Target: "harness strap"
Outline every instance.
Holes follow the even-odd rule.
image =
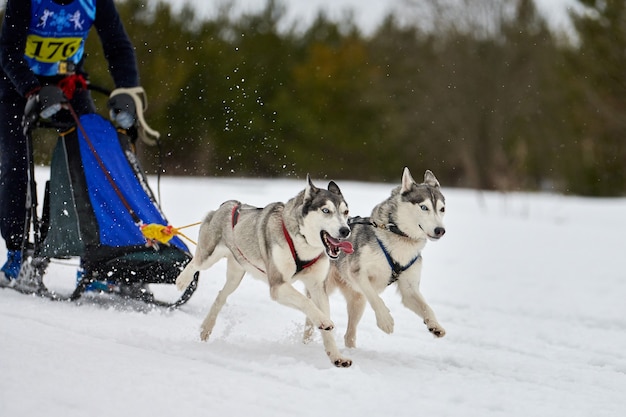
[[[283,233],[291,251],[293,259],[296,264],[296,273],[300,272],[304,269],[309,267],[319,260],[323,253],[320,253],[317,257],[312,260],[308,261],[302,261],[298,256],[292,239],[289,234],[283,220],[282,225]]]
[[[395,223],[391,222],[384,224],[379,224],[374,221],[369,217],[365,218],[358,216],[348,219],[348,224],[351,228],[355,224],[359,224],[372,226],[378,228],[389,231],[403,237],[409,237],[408,235],[400,230]]]
[[[233,230],[238,222],[240,213],[241,203],[237,203],[233,208],[231,212],[231,226]],[[239,247],[235,243],[237,250],[244,260],[261,272],[266,275],[266,272],[262,269],[251,262],[243,253]]]
[[[296,273],[300,272],[305,269],[311,266],[321,258],[322,253],[312,260],[308,261],[302,261],[298,256],[292,239],[289,234],[283,220],[282,224],[282,228],[284,236],[288,244],[293,258],[296,265]],[[241,203],[237,203],[233,208],[231,212],[231,223],[233,230],[236,225],[239,219]],[[256,269],[265,274],[266,272],[248,260],[239,247],[237,245],[237,249],[240,255],[250,264],[256,268]]]
[[[76,124],[95,159],[102,172],[121,202],[129,213],[135,224],[139,225],[143,224],[141,220],[135,212],[114,180],[95,148],[90,138],[80,120],[80,118],[72,106],[68,102],[68,108]]]
[[[82,74],[72,74],[63,78],[58,82],[58,86],[63,92],[66,97],[70,100],[73,98],[76,91],[81,89],[83,90],[87,90],[87,84],[86,80]]]
[[[377,236],[376,238],[378,243],[386,258],[388,263],[391,268],[392,272],[388,285],[390,285],[397,281],[401,273],[405,271],[411,267],[415,262],[421,258],[421,253],[418,253],[410,262],[403,266],[394,260],[388,250],[382,242]]]
[[[236,204],[233,208],[231,212],[231,223],[233,230],[238,221],[238,219],[240,214],[240,210],[241,204]]]

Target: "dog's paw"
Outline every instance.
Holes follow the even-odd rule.
[[[351,366],[352,364],[352,360],[348,358],[344,358],[340,356],[334,356],[334,357],[329,353],[331,352],[327,352],[330,358],[332,363],[337,367],[342,368],[347,368]]]
[[[211,333],[211,330],[202,328],[201,330],[200,337],[201,341],[207,341]]]
[[[188,287],[191,282],[190,280],[186,279],[183,277],[179,276],[176,280],[176,286],[179,291],[183,291],[184,290]]]
[[[344,337],[344,344],[346,348],[356,348],[356,337],[354,336],[349,336],[347,333]]]
[[[341,358],[334,361],[334,365],[337,367],[343,368],[347,368],[351,366],[352,364],[352,360],[350,359]]]
[[[423,321],[426,325],[430,333],[432,333],[435,337],[440,338],[445,336],[446,332],[444,328],[435,321],[436,322],[431,322],[428,320]]]
[[[330,331],[334,329],[334,327],[335,327],[333,322],[329,320],[323,320],[325,321],[320,322],[318,326],[318,329],[326,331]]]
[[[383,331],[388,334],[392,333],[394,329],[394,319],[388,311],[386,311],[379,314],[376,314],[377,326]]]

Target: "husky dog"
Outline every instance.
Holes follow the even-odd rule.
[[[301,310],[306,316],[309,323],[321,330],[325,349],[332,363],[338,367],[349,367],[353,361],[340,355],[331,331],[335,327],[329,316],[330,312],[328,296],[325,290],[325,282],[331,259],[337,258],[341,252],[352,253],[352,245],[344,239],[351,235],[348,223],[348,207],[338,186],[331,180],[327,190],[317,188],[308,177],[305,189],[286,203],[274,202],[263,208],[259,208],[229,200],[207,215],[200,227],[198,242],[194,257],[177,278],[176,283],[178,289],[183,290],[190,284],[197,273],[210,267],[223,257],[227,258],[227,272],[226,283],[217,296],[201,327],[201,340],[207,340],[213,329],[218,314],[229,296],[239,285],[246,272],[269,283],[271,298],[281,304]],[[296,280],[303,281],[310,299],[291,285]]]
[[[404,305],[422,318],[429,331],[436,337],[443,337],[446,333],[419,290],[422,261],[421,252],[428,240],[437,240],[444,235],[445,229],[442,220],[445,210],[445,201],[440,189],[440,185],[433,173],[427,169],[423,183],[416,184],[407,168],[404,168],[401,185],[392,190],[391,196],[374,208],[369,218],[350,218],[352,233],[350,237],[355,253],[349,256],[341,256],[331,264],[327,285],[327,293],[338,287],[347,300],[348,324],[344,339],[346,347],[356,348],[356,328],[363,314],[367,300],[375,312],[378,327],[386,333],[393,333],[394,321],[387,307],[379,295],[388,285],[397,284]],[[307,323],[304,337],[307,342],[312,335],[311,323]]]

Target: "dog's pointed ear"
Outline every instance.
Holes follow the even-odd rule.
[[[426,170],[424,176],[424,183],[427,185],[437,188],[441,187],[437,179],[434,174],[430,170]]]
[[[318,188],[314,185],[311,179],[309,174],[307,174],[307,184],[305,190],[304,196],[305,200],[311,199],[313,194],[317,192]]]
[[[413,184],[416,184],[408,168],[409,167],[405,167],[403,171],[402,180],[402,185],[401,192],[403,193],[408,192]]]
[[[328,190],[333,193],[338,195],[342,195],[342,193],[340,189],[337,184],[333,181],[330,181],[328,185]]]

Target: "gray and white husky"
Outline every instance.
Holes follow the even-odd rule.
[[[276,202],[260,208],[229,200],[207,215],[200,227],[198,242],[194,257],[177,278],[176,283],[179,290],[185,289],[192,281],[196,273],[209,268],[222,258],[227,258],[227,275],[225,285],[216,298],[201,327],[201,340],[207,340],[213,329],[218,314],[229,296],[239,285],[246,272],[269,283],[271,298],[284,305],[301,310],[313,326],[321,330],[325,349],[332,363],[339,367],[349,367],[353,361],[340,355],[331,331],[335,327],[330,318],[330,309],[325,283],[331,259],[337,258],[341,252],[352,253],[352,245],[344,239],[351,235],[348,223],[348,207],[338,186],[331,180],[327,190],[317,188],[307,175],[306,188],[286,203]],[[295,280],[302,280],[310,299],[292,286]]]
[[[350,238],[355,252],[349,256],[340,255],[331,265],[326,288],[329,294],[336,288],[340,289],[347,301],[348,323],[344,339],[346,347],[356,347],[356,329],[368,301],[375,313],[378,327],[386,333],[393,333],[394,321],[389,310],[379,295],[391,284],[396,284],[401,295],[403,304],[422,318],[429,331],[436,337],[443,337],[446,331],[439,323],[434,313],[419,290],[422,262],[421,252],[428,240],[437,240],[444,235],[445,229],[442,221],[445,211],[445,200],[438,181],[431,171],[426,170],[423,184],[415,183],[408,168],[404,168],[401,185],[391,191],[391,196],[374,208],[369,218],[350,218],[352,233]],[[312,335],[311,323],[307,322],[304,339],[308,342]]]

